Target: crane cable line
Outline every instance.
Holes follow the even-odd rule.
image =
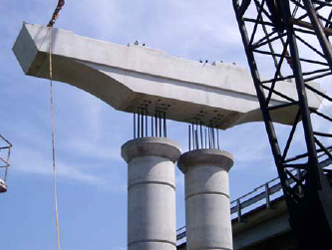
[[[65,4],[65,0],[59,0],[56,8],[47,26],[48,28],[47,33],[49,33],[49,67],[50,89],[50,97],[51,115],[51,119],[52,141],[52,155],[53,169],[54,191],[55,213],[56,224],[57,236],[57,242],[58,250],[61,250],[60,239],[60,230],[59,225],[58,206],[57,191],[56,168],[55,145],[54,119],[54,109],[53,86],[53,74],[52,51],[52,28],[59,16],[59,14],[62,8]],[[45,38],[48,35],[46,34]]]
[[[55,142],[54,123],[54,116],[53,85],[53,74],[52,53],[52,27],[47,28],[50,30],[49,35],[49,68],[50,88],[50,95],[51,115],[51,120],[52,128],[51,126],[52,132],[52,154],[53,170],[54,190],[55,211],[56,222],[57,238],[58,250],[61,250],[60,241],[60,234],[59,223],[58,208],[57,191],[56,170],[55,146]]]

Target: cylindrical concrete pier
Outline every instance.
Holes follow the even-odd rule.
[[[178,165],[181,170],[185,175],[186,216],[187,250],[224,250],[233,249],[230,210],[229,191],[228,172],[233,165],[233,156],[227,152],[215,149],[201,149],[188,152],[184,154],[180,157]]]
[[[128,164],[128,250],[176,250],[176,216],[175,193],[175,163],[181,154],[179,144],[165,138],[159,138],[149,137],[132,140],[122,146],[122,156]]]

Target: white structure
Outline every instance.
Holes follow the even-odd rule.
[[[49,78],[48,58],[50,33],[52,33],[53,67],[54,80],[65,82],[84,90],[99,98],[118,110],[129,112],[136,112],[139,107],[148,105],[149,111],[153,113],[157,107],[167,110],[167,118],[187,122],[193,122],[198,118],[208,126],[212,119],[216,126],[223,129],[242,123],[261,120],[261,114],[254,87],[250,73],[241,67],[224,63],[214,63],[210,65],[169,56],[164,51],[133,45],[123,46],[80,36],[68,31],[53,29],[37,25],[24,24],[15,44],[13,50],[24,71],[28,75],[44,78]],[[294,117],[297,111],[296,107],[291,106],[286,108],[274,111],[273,118],[276,122],[291,124],[290,117]],[[277,82],[276,91],[282,89],[282,93],[297,100],[295,85],[287,82]],[[309,105],[313,108],[318,108],[321,102],[311,91],[307,92]],[[285,100],[273,94],[271,104],[279,105],[284,104]],[[319,84],[312,83],[313,87],[319,89]]]
[[[150,138],[133,139],[122,146],[122,156],[128,164],[128,250],[176,250],[176,216],[175,193],[175,163],[181,154],[179,144],[164,138]]]
[[[187,250],[196,250],[219,249],[226,250],[233,249],[230,210],[229,191],[228,172],[233,165],[233,156],[227,152],[214,149],[201,149],[188,152],[184,154],[180,157],[178,165],[181,170],[185,175],[186,219]]]
[[[167,114],[167,118],[184,122],[194,122],[198,120],[209,127],[212,121],[214,126],[223,129],[242,123],[263,120],[250,74],[244,69],[234,65],[216,62],[210,65],[168,56],[165,52],[136,45],[123,46],[78,36],[71,32],[36,25],[24,24],[13,48],[15,54],[22,68],[27,75],[49,79],[49,56],[50,34],[52,34],[53,72],[54,80],[65,82],[86,91],[102,100],[118,110],[134,113],[143,107],[151,115],[157,110],[161,110]],[[128,249],[133,250],[175,250],[175,196],[174,163],[180,155],[179,147],[175,143],[165,139],[151,138],[144,138],[127,142],[122,149],[122,156],[128,163],[129,172],[128,181],[129,189],[128,210]],[[179,165],[186,177],[186,190],[188,246],[192,250],[215,249],[232,249],[232,242],[230,226],[228,187],[228,171],[234,162],[230,154],[216,150],[198,150],[183,154]],[[273,121],[292,125],[292,119],[298,111],[296,106],[289,106],[282,109],[277,109],[272,112]],[[297,101],[295,85],[288,82],[278,82],[274,89]],[[307,90],[308,103],[311,108],[317,109],[322,101],[313,93]],[[272,94],[271,105],[287,104],[285,100]],[[319,84],[311,83],[314,88],[319,89]]]

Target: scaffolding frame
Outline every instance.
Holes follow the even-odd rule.
[[[12,145],[7,139],[0,134],[0,170],[3,169],[4,169],[4,175],[2,179],[0,176],[0,193],[6,192],[7,190],[7,185],[8,169],[10,166],[10,156]]]

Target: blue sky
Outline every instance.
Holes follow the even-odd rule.
[[[58,198],[62,248],[66,250],[79,250],[104,249],[121,250],[126,248],[126,165],[120,156],[120,147],[132,137],[132,118],[130,114],[120,113],[89,94],[65,84],[56,82],[54,87],[55,111],[56,151],[58,176]],[[10,173],[8,177],[9,193],[0,194],[0,232],[1,246],[8,250],[25,249],[30,250],[56,250],[56,246],[51,155],[51,119],[48,81],[25,76],[14,56],[11,49],[24,21],[30,23],[47,24],[58,1],[29,0],[2,0],[0,7],[1,12],[0,23],[0,119],[0,133],[9,139],[13,144]],[[243,48],[230,1],[167,0],[126,0],[72,1],[68,0],[55,27],[72,31],[76,34],[125,45],[136,40],[146,43],[148,47],[164,50],[169,54],[197,61],[203,59],[231,62],[247,67]],[[230,174],[231,198],[234,199],[261,184],[275,177],[276,173],[263,123],[254,123],[238,126],[222,132],[220,136],[222,148],[234,155],[235,164]],[[187,125],[169,121],[169,138],[176,139],[181,145],[184,153],[187,149]],[[184,226],[184,204],[183,175],[177,170],[177,227]]]

